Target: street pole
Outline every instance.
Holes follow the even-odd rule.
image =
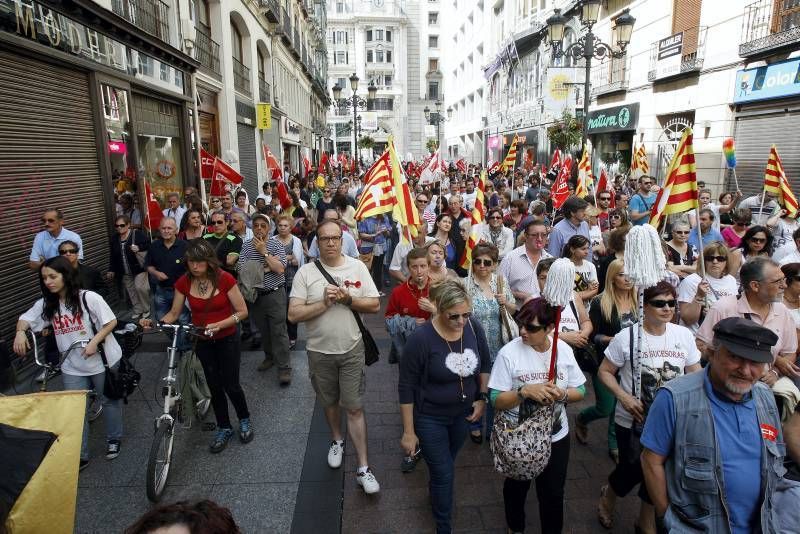
[[[353,109],[354,115],[353,122],[354,144],[354,148],[353,159],[355,163],[356,173],[358,172],[358,161],[357,157],[358,149],[358,141],[357,110],[358,106],[357,105],[356,96],[354,92],[353,97]]]
[[[591,62],[594,52],[594,36],[590,27],[585,37],[585,45],[583,55],[585,62],[584,98],[583,107],[583,114],[582,141],[581,150],[585,149],[588,136],[588,116],[590,92],[590,84]]]

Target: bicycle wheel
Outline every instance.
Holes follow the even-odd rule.
[[[174,436],[174,423],[170,422],[166,420],[162,420],[158,425],[151,448],[148,460],[146,478],[146,489],[148,499],[152,502],[158,502],[166,486],[171,464]]]

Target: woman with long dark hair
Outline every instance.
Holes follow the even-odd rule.
[[[741,240],[741,245],[739,249],[734,249],[729,257],[729,273],[733,275],[738,279],[740,267],[748,260],[758,256],[771,257],[773,250],[773,244],[774,238],[771,231],[765,226],[758,225],[754,225],[747,230]]]
[[[217,421],[217,433],[209,448],[212,453],[220,453],[234,434],[229,417],[228,398],[233,405],[239,422],[239,438],[242,443],[249,443],[254,437],[246,400],[239,379],[240,362],[241,358],[238,324],[248,316],[246,304],[234,277],[223,270],[212,246],[206,240],[195,240],[188,245],[185,258],[187,272],[176,281],[172,308],[161,320],[166,324],[178,320],[187,300],[194,325],[205,329],[205,335],[198,340],[195,350],[202,365],[211,394],[211,401]],[[139,323],[146,328],[152,327],[152,321],[145,319]]]
[[[438,215],[435,222],[433,231],[428,234],[433,237],[441,243],[445,250],[445,263],[447,268],[455,270],[459,275],[461,270],[459,263],[465,244],[460,234],[460,228],[453,223],[453,217],[447,212]]]
[[[99,393],[104,392],[105,368],[100,353],[102,349],[109,367],[115,368],[122,357],[122,350],[112,333],[117,323],[114,313],[101,296],[94,292],[81,290],[76,271],[65,257],[59,256],[45,261],[39,269],[42,297],[20,317],[17,323],[13,347],[16,354],[25,356],[30,347],[25,333],[29,328],[37,332],[45,327],[51,327],[59,350],[62,354],[77,341],[87,341],[84,348],[76,347],[66,354],[61,368],[65,390],[93,390]],[[119,454],[123,428],[121,399],[111,400],[103,397],[103,413],[107,438],[106,459],[115,459]],[[80,458],[80,469],[85,468],[89,463],[88,420],[84,425]]]

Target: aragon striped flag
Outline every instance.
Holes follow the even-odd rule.
[[[394,143],[393,136],[390,135],[388,139],[388,148],[386,152],[388,155],[388,164],[390,168],[390,175],[394,190],[394,194],[393,219],[402,229],[400,237],[403,244],[407,244],[411,243],[412,238],[416,236],[418,232],[417,227],[421,224],[422,220],[413,200],[407,177],[403,174],[399,159],[397,155]]]
[[[657,228],[666,216],[672,214],[682,213],[697,207],[698,195],[695,159],[693,148],[693,133],[691,128],[686,128],[668,168],[664,185],[660,191],[653,205],[649,223]]]
[[[775,194],[780,205],[787,211],[787,215],[792,218],[796,218],[798,211],[798,201],[792,192],[780,158],[778,154],[776,146],[773,144],[771,148],[769,158],[765,172],[764,190]]]
[[[397,201],[394,193],[389,158],[389,153],[387,149],[382,156],[377,159],[364,176],[364,185],[355,214],[356,220],[361,220],[378,214],[392,211]]]
[[[516,163],[517,152],[518,136],[515,134],[509,149],[508,153],[503,161],[502,166],[503,171],[510,170],[514,170]]]
[[[648,159],[646,153],[644,143],[640,144],[636,155],[638,162],[638,167],[642,174],[646,175],[649,174],[649,164]]]
[[[464,269],[469,269],[472,262],[472,251],[479,240],[479,227],[485,220],[486,209],[485,208],[485,193],[487,178],[486,171],[483,171],[480,176],[474,205],[471,215],[471,232],[460,260],[460,266]]]
[[[578,178],[575,195],[580,198],[584,198],[589,195],[588,184],[593,182],[593,178],[591,164],[591,154],[588,143],[584,147],[583,153],[580,161],[578,165]]]

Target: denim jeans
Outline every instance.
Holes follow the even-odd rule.
[[[111,400],[102,395],[105,379],[105,371],[97,374],[88,376],[79,376],[63,373],[63,386],[65,390],[94,390],[97,394],[102,396],[103,412],[102,412],[106,429],[107,440],[120,440],[123,434],[122,399]],[[80,457],[83,461],[89,459],[88,441],[89,425],[88,419],[84,419],[83,431]],[[114,369],[118,368],[117,364]]]
[[[463,413],[457,416],[440,416],[420,414],[415,415],[415,431],[419,439],[422,455],[428,467],[430,477],[429,484],[429,491],[433,515],[436,522],[436,534],[448,534],[452,531],[451,520],[453,501],[454,477],[455,472],[454,465],[456,456],[463,444],[469,431],[469,422],[465,419],[472,413],[472,404],[467,404]]]
[[[155,313],[155,319],[160,320],[171,309],[174,295],[174,288],[156,285],[153,296]],[[191,350],[192,342],[188,340],[185,332],[181,331],[179,335],[177,347],[179,351],[184,351]],[[183,324],[189,324],[191,320],[190,311],[185,305],[178,319],[178,323]]]

